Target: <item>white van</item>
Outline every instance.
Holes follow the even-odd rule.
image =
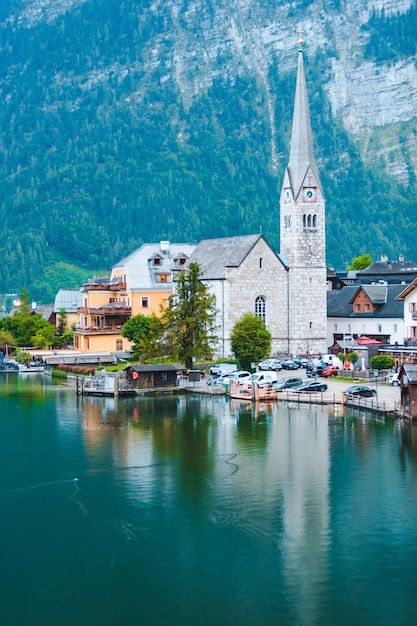
[[[250,387],[255,381],[260,387],[270,385],[278,379],[276,371],[265,371],[263,372],[257,372],[251,375],[245,382]]]
[[[321,360],[325,366],[330,366],[334,367],[338,369],[343,369],[343,365],[339,358],[335,355],[331,354],[326,354],[321,356]]]
[[[238,368],[236,364],[224,363],[219,363],[219,364],[211,366],[209,370],[211,375],[219,375],[230,374],[230,373],[238,371]]]

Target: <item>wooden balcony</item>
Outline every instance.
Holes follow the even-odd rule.
[[[122,325],[106,326],[93,326],[93,327],[78,325],[75,329],[75,333],[81,335],[115,335],[113,334],[120,335],[121,333]]]
[[[92,307],[80,307],[76,310],[79,314],[90,315],[102,315],[106,317],[110,316],[114,316],[131,317],[131,307],[123,305],[113,304],[109,304],[107,305],[100,305]]]
[[[127,287],[126,282],[88,282],[83,284],[84,291],[125,291]]]

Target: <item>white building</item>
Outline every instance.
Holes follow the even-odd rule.
[[[342,289],[328,292],[327,299],[327,347],[333,346],[336,342],[342,346],[348,341],[364,336],[380,341],[384,344],[402,344],[404,337],[404,310],[402,302],[396,298],[404,291],[404,285],[366,285],[346,286]]]

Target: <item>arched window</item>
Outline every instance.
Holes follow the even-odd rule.
[[[315,227],[316,227],[316,215],[313,215],[313,221],[312,226]]]
[[[307,223],[306,218],[306,214],[304,214],[303,217],[303,227],[306,227]]]
[[[266,301],[264,297],[262,296],[257,296],[255,300],[255,315],[256,315],[261,318],[265,323],[266,320]]]
[[[307,221],[307,226],[310,227],[312,226],[311,216],[309,213]]]

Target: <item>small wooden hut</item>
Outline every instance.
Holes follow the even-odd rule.
[[[178,364],[153,364],[151,365],[133,365],[129,366],[125,369],[127,382],[132,384],[139,389],[147,389],[171,387],[176,385],[177,377],[178,373],[187,369],[183,366]]]
[[[401,367],[399,374],[399,379],[401,387],[401,412],[404,417],[417,422],[417,363],[404,363]]]

